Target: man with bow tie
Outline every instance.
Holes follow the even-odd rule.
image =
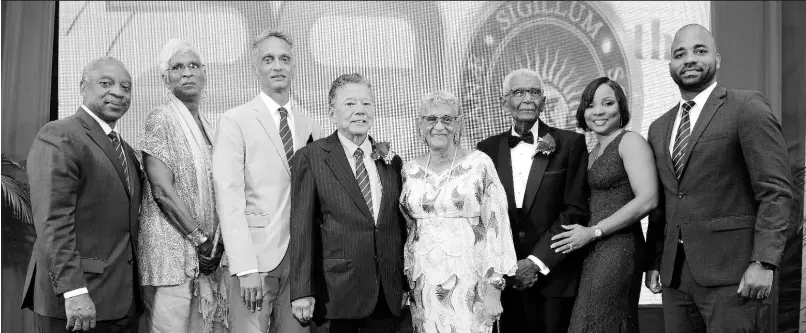
[[[501,322],[502,332],[566,332],[579,281],[582,259],[580,252],[558,253],[550,248],[551,237],[564,231],[562,226],[575,224],[586,225],[589,217],[587,173],[587,150],[584,135],[551,127],[539,120],[540,113],[544,110],[546,99],[538,73],[529,69],[516,69],[504,78],[501,102],[503,110],[512,116],[512,128],[479,142],[478,149],[489,155],[506,190],[513,236],[518,258],[517,276],[507,283],[502,295],[503,312]]]

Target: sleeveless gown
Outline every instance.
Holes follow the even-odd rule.
[[[638,319],[637,312],[642,278],[641,263],[644,240],[640,223],[636,222],[587,246],[588,254],[584,262],[578,294],[572,313],[569,333],[594,332],[610,333],[625,332],[638,332]],[[626,131],[622,131],[606,148],[599,158],[595,160],[588,171],[588,182],[591,189],[590,207],[591,213],[590,227],[610,216],[634,198],[633,192],[622,160],[618,151],[618,147]]]

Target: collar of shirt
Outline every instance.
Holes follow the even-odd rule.
[[[279,119],[279,115],[278,110],[281,106],[272,98],[267,95],[261,91],[260,96],[266,106],[274,118]],[[291,111],[291,102],[289,97],[289,100],[286,104],[282,106],[287,110],[288,114],[288,118],[292,118],[293,114]]]
[[[712,92],[715,88],[717,84],[715,80],[709,87],[697,94],[693,100],[695,103],[694,109],[701,110],[704,105],[707,101]],[[681,98],[679,103],[681,107],[687,101]]]
[[[536,132],[539,126],[540,121],[536,121],[532,126],[529,131],[532,132],[535,138],[536,140],[537,138],[537,133]],[[520,137],[520,136],[515,130],[513,125],[511,128],[511,135],[513,136]]]
[[[357,145],[339,132],[337,132],[338,137],[348,157],[349,158],[353,158],[353,154],[359,146],[363,151],[365,160],[371,154],[372,150],[372,146],[370,142],[369,137],[365,138],[365,139],[361,145]]]
[[[84,105],[81,105],[81,109],[82,108],[99,124],[106,135],[109,135],[112,131],[116,131],[116,127],[114,128],[113,128],[107,123],[101,119],[91,111]]]

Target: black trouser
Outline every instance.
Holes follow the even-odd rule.
[[[140,317],[136,312],[136,308],[133,303],[126,317],[119,319],[113,320],[97,321],[95,329],[90,332],[107,333],[138,333]],[[35,332],[40,333],[51,333],[74,332],[66,329],[67,323],[67,319],[62,319],[43,316],[35,313]],[[98,305],[95,306],[97,311]]]
[[[690,271],[683,248],[685,244],[678,244],[675,266],[670,286],[664,286],[662,294],[665,328],[666,333],[685,333],[758,332],[760,323],[758,319],[761,312],[767,305],[764,301],[742,297],[737,293],[738,285],[733,285],[713,287],[703,287],[696,283]]]
[[[502,301],[503,311],[500,321],[501,333],[527,333],[531,332],[540,333],[567,333],[575,297],[544,297],[537,288],[531,288],[524,291],[519,291],[511,287],[512,283],[508,283],[502,294]]]
[[[369,317],[360,319],[342,319],[326,320],[320,324],[315,322],[311,327],[311,333],[389,333],[394,332],[398,317],[393,315],[386,302],[384,294],[383,286],[379,285],[378,297],[374,311]]]

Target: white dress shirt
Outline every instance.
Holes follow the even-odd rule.
[[[106,135],[109,135],[112,131],[116,131],[110,125],[101,119],[91,111],[85,106],[81,104],[81,108],[82,108],[98,123]],[[89,293],[87,287],[83,287],[74,290],[68,291],[63,294],[64,298],[69,298]]]
[[[371,207],[375,223],[377,224],[378,217],[382,193],[382,188],[375,162],[371,157],[372,150],[372,146],[368,138],[359,146],[354,143],[340,133],[338,133],[338,137],[343,147],[353,173],[355,176],[357,164],[353,154],[360,147],[363,151],[363,161],[368,173],[370,183],[373,207]]]
[[[281,116],[278,110],[281,106],[276,101],[261,91],[259,96],[269,111],[279,133],[281,121]],[[294,117],[291,111],[291,104],[290,100],[284,105],[282,107],[286,109],[287,113],[287,121],[291,137],[294,138]],[[239,277],[254,273],[259,273],[258,269],[252,269],[234,274]],[[293,147],[295,152],[299,147]],[[293,145],[293,138],[292,140],[292,147]]]
[[[693,100],[696,104],[689,110],[690,126],[690,133],[693,133],[694,127],[701,112],[710,95],[718,83],[715,81],[707,88],[698,94]],[[675,139],[677,135],[678,129],[680,123],[683,110],[682,107],[687,101],[681,98],[678,108],[678,111],[676,115],[672,130],[669,149],[671,154],[674,154]]]
[[[522,208],[527,181],[529,176],[538,138],[537,130],[539,126],[539,122],[535,122],[534,126],[529,130],[534,135],[534,142],[531,144],[521,141],[515,147],[511,148],[511,162],[513,173],[513,188],[516,206],[518,209]],[[533,255],[527,257],[539,267],[542,274],[545,275],[549,274],[550,270],[543,262]],[[511,135],[517,137],[521,136],[515,132],[514,127],[511,130]]]

